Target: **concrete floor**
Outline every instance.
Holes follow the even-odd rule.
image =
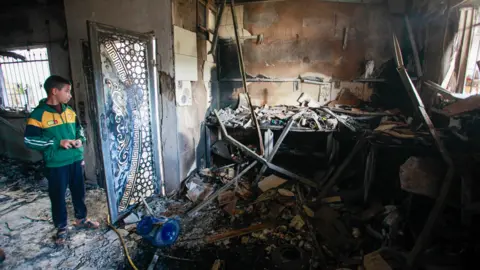
[[[38,180],[31,180],[20,172],[6,174],[0,167],[0,247],[4,249],[7,259],[0,265],[0,269],[118,269],[124,265],[125,257],[117,234],[106,226],[107,209],[105,192],[101,189],[87,190],[86,203],[89,210],[89,217],[101,222],[101,229],[92,231],[78,230],[70,226],[69,239],[64,247],[56,246],[53,238],[55,231],[51,221],[50,204],[47,192],[39,190]],[[128,235],[128,231],[122,230],[130,252],[137,250],[137,243],[133,234]],[[70,223],[73,224],[73,209],[70,198],[67,198]],[[12,170],[24,168],[21,165]],[[12,180],[12,175],[17,178]],[[18,180],[22,177],[26,178]]]

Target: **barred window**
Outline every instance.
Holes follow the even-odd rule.
[[[38,105],[39,101],[47,96],[43,86],[44,81],[50,74],[48,54],[46,47],[35,47],[37,48],[9,50],[7,51],[2,50],[2,55],[0,55],[0,108],[4,110],[13,111],[30,111]]]

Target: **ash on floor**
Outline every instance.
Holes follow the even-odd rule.
[[[0,265],[2,269],[114,269],[123,268],[125,264],[125,258],[120,241],[116,233],[108,228],[106,222],[108,211],[105,192],[101,189],[87,189],[86,202],[90,218],[98,221],[102,224],[100,230],[78,230],[69,225],[69,239],[63,248],[56,246],[53,238],[55,231],[51,220],[50,203],[43,179],[42,166],[38,164],[25,164],[2,158],[2,164],[0,168],[0,247],[6,252],[6,260]],[[137,243],[127,231],[124,238],[130,252],[137,250]],[[73,207],[69,195],[66,200],[70,224],[73,224]]]

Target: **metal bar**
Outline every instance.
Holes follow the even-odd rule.
[[[156,63],[156,38],[152,35],[147,42],[146,51],[147,58],[146,61],[147,66],[148,90],[150,98],[149,100],[150,106],[151,128],[151,133],[153,148],[153,157],[155,160],[154,165],[157,177],[156,191],[164,196],[166,195],[165,188],[164,170],[162,156],[163,151],[162,148],[160,125],[161,120],[158,112],[160,111],[160,104],[158,88],[158,83]]]
[[[463,38],[461,42],[460,56],[458,65],[457,82],[458,82],[456,92],[463,92],[465,84],[466,75],[466,71],[468,59],[468,54],[470,47],[472,32],[471,26],[473,23],[473,8],[465,10],[465,25],[463,31]]]
[[[295,115],[290,118],[274,146],[274,147],[271,152],[271,154],[267,156],[267,160],[268,162],[272,162],[275,155],[283,142],[283,141],[289,132],[295,121],[295,120],[303,114],[303,112],[302,112]],[[260,170],[253,184],[257,184],[260,180],[263,175],[266,171],[268,167],[268,166],[264,164]]]
[[[33,66],[31,66],[36,64],[27,63],[27,68],[30,79],[30,82],[31,88],[30,92],[33,98],[32,105],[37,105],[35,104],[38,100],[38,97],[36,89],[35,84],[31,82],[35,82],[35,77],[33,73]]]
[[[477,51],[475,58],[475,63],[474,61],[473,67],[472,78],[470,88],[470,92],[472,92],[473,88],[474,79],[475,71],[478,66],[477,64],[478,58],[478,56],[480,52],[480,46],[478,46]],[[477,86],[477,91],[476,91],[478,95],[478,84]],[[476,33],[472,34],[475,35],[475,34]]]
[[[404,66],[403,58],[399,43],[397,38],[395,34],[393,36],[393,42],[395,55],[394,56],[397,67],[402,66]]]
[[[43,78],[45,77],[45,73],[43,72],[40,73],[39,70],[40,67],[43,71],[43,66],[45,63],[46,62],[42,63],[44,64],[38,65],[33,66],[35,67],[35,71],[38,78]],[[41,98],[42,96],[43,98],[41,91],[39,94],[38,92],[40,99],[36,101],[39,102]],[[44,89],[45,97],[46,95],[46,89]],[[42,87],[40,87],[40,90],[42,90]]]
[[[237,147],[246,154],[252,157],[262,163],[266,165],[271,169],[297,180],[305,184],[316,188],[318,184],[308,179],[293,173],[269,162],[241,143],[236,140],[228,134],[223,124],[220,120],[217,110],[213,110],[218,120],[223,134],[225,138],[224,139],[228,141],[232,144]]]
[[[366,143],[366,139],[363,137],[358,140],[356,144],[352,150],[335,172],[332,177],[328,180],[326,185],[325,186],[321,191],[319,195],[320,198],[324,198],[335,184],[336,184],[339,178],[350,163],[354,157],[363,147]]]
[[[26,76],[27,76],[27,80],[26,82],[28,86],[28,93],[30,98],[31,96],[32,100],[30,101],[29,99],[28,102],[29,106],[34,106],[38,104],[35,104],[37,100],[37,95],[35,89],[35,85],[34,81],[35,81],[32,70],[33,65],[37,64],[36,63],[32,63],[26,62],[28,63],[23,63],[23,64],[25,67],[23,71]]]
[[[433,138],[437,147],[440,152],[443,159],[448,166],[453,166],[453,162],[449,155],[447,150],[444,145],[431,121],[430,117],[428,115],[425,110],[423,102],[415,88],[408,74],[403,66],[398,66],[397,69],[401,78],[414,106],[419,113],[422,119],[427,126],[431,135]],[[400,48],[395,47],[400,51]],[[396,37],[393,38],[396,39]]]
[[[418,256],[429,242],[432,230],[444,208],[445,204],[455,172],[452,160],[448,152],[429,117],[425,110],[423,103],[417,91],[403,65],[403,62],[397,60],[397,70],[401,78],[414,106],[420,114],[424,122],[427,126],[444,161],[448,165],[448,170],[443,181],[439,196],[437,198],[434,206],[431,211],[422,231],[407,258],[407,267],[412,268],[416,261]],[[394,36],[394,43],[395,55],[401,55],[401,50],[395,35]]]
[[[147,211],[147,212],[150,216],[154,216],[154,213],[146,201],[143,195],[141,197],[141,201],[142,201]]]
[[[23,63],[19,63],[18,70],[19,68],[19,73],[21,77],[20,78],[22,82],[22,88],[24,91],[25,98],[27,99],[25,105],[28,104],[28,95],[26,95],[26,93],[28,90],[27,75],[26,77],[25,71],[25,67]]]
[[[348,41],[349,27],[345,27],[347,28],[344,28],[344,33],[343,42],[342,49],[345,51],[347,48]]]
[[[12,86],[12,77],[11,68],[6,68],[5,71],[6,71],[4,75],[5,75],[6,80],[5,84],[6,84],[7,95],[9,99],[9,107],[14,108],[15,108],[16,103],[15,105],[14,97],[12,95],[13,92],[12,91],[11,84]],[[7,76],[7,69],[9,74]],[[7,86],[7,82],[9,83]]]
[[[423,73],[419,56],[419,54],[417,46],[413,32],[409,19],[408,15],[407,16],[406,14],[404,18],[408,34],[412,49],[415,63],[416,73],[418,77],[419,78],[423,77]]]
[[[293,82],[310,84],[321,85],[329,85],[332,83],[311,80],[305,79],[299,78],[301,79],[295,78],[284,78],[286,79],[278,78],[270,78],[272,79],[264,78],[247,78],[246,81],[249,82],[256,82],[260,83],[263,82]],[[242,79],[238,78],[230,78],[228,79],[224,79],[218,80],[221,82],[242,82]]]
[[[226,0],[224,0],[220,5],[220,6],[217,13],[216,23],[214,31],[214,33],[211,50],[207,53],[210,54],[216,55],[216,48],[218,41],[219,35],[218,33],[224,10],[226,5]]]
[[[367,156],[365,173],[364,180],[364,202],[367,202],[369,193],[371,186],[375,180],[376,164],[377,146],[373,145],[371,145],[368,156]]]
[[[43,62],[48,62],[48,59],[40,59],[38,60],[29,60],[23,61],[7,62],[0,62],[0,64],[11,64],[26,63]]]
[[[10,89],[9,94],[11,101],[10,107],[13,108],[18,109],[16,91],[15,92],[16,85],[15,78],[16,80],[15,71],[15,66],[5,66],[6,68],[5,70],[9,72],[5,72],[9,74],[7,79],[9,83],[8,84],[7,89]]]
[[[449,98],[451,98],[455,100],[459,99],[452,95],[453,94],[441,86],[429,80],[426,81],[424,81],[424,84],[429,87],[436,91],[449,96]],[[480,46],[479,47],[480,49]]]
[[[33,66],[37,65],[34,63],[29,62],[27,64],[26,63],[30,78],[31,89],[32,87],[31,92],[33,92],[33,99],[34,106],[38,103],[39,99],[38,92],[37,94],[36,87],[35,78],[36,78],[33,72]]]
[[[5,95],[7,99],[8,104],[7,108],[13,107],[13,101],[11,95],[9,91],[9,88],[7,84],[10,80],[9,77],[11,77],[7,75],[7,69],[4,69],[2,65],[2,70],[3,78],[5,89]]]
[[[35,65],[38,76],[44,78],[50,75],[50,67],[49,62],[44,62],[44,63],[40,65]],[[47,96],[44,88],[45,91],[42,93],[45,93],[44,96],[45,97]],[[47,69],[45,72],[45,68]],[[39,71],[40,68],[40,73]]]
[[[324,82],[316,81],[312,80],[308,80],[302,79],[301,82],[304,83],[308,84],[321,85],[329,85],[332,83]]]
[[[233,22],[237,48],[237,53],[242,80],[243,85],[244,89],[251,113],[252,120],[256,128],[259,141],[259,147],[262,156],[264,153],[264,148],[262,136],[259,123],[254,110],[248,91],[247,87],[246,80],[245,66],[243,60],[243,54],[240,42],[238,31],[237,19],[235,11],[235,5],[233,0],[231,0],[231,6],[232,18]]]
[[[287,79],[275,78],[269,79],[265,78],[259,79],[261,78],[247,78],[246,81],[249,82],[302,82],[302,80],[301,79],[293,78],[292,79],[286,78]],[[231,78],[229,79],[221,79],[218,81],[223,82],[242,82],[242,79],[240,78]]]
[[[21,103],[22,103],[22,99],[20,94],[18,90],[18,88],[23,88],[22,80],[21,76],[20,67],[19,69],[18,65],[13,65],[13,69],[15,70],[15,81],[17,81],[17,88],[14,92],[18,99],[17,101],[18,101],[16,105],[17,105],[18,108],[22,108]]]
[[[12,67],[10,66],[11,67],[6,67],[5,71],[9,71],[7,72],[5,72],[6,80],[7,78],[6,84],[7,94],[9,98],[10,101],[9,106],[16,109],[16,104],[15,99],[16,101],[14,89],[12,89],[12,85],[14,76],[14,71]],[[7,84],[8,81],[8,86]],[[8,76],[7,74],[8,72]]]
[[[237,183],[238,180],[250,170],[258,163],[257,161],[253,161],[251,164],[242,171],[239,174],[226,184],[220,188],[207,199],[202,202],[186,213],[186,216],[190,216],[197,212],[203,208],[210,203],[222,193],[228,189],[233,185]]]
[[[338,115],[334,113],[329,109],[325,107],[322,107],[319,109],[329,114],[335,118],[341,123],[352,131],[352,132],[356,132],[358,130],[355,127],[340,117]]]

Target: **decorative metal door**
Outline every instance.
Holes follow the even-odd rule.
[[[148,197],[161,191],[161,175],[160,150],[158,122],[158,94],[156,90],[155,47],[155,41],[153,35],[136,33],[96,23],[89,22],[89,34],[95,82],[98,124],[98,132],[100,133],[104,175],[111,219],[115,222],[143,197]]]

